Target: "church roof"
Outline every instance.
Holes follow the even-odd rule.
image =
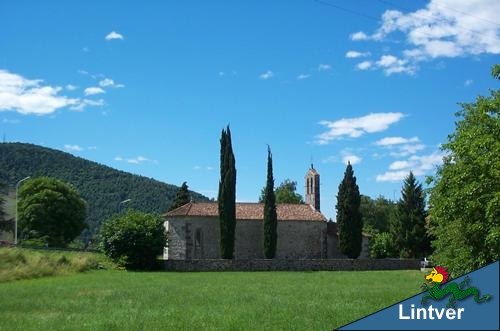
[[[279,221],[327,221],[323,214],[307,204],[277,204],[277,215]],[[199,203],[191,202],[162,215],[166,217],[191,216],[208,217],[218,217],[218,202],[203,202]],[[262,220],[264,203],[236,203],[236,220]]]

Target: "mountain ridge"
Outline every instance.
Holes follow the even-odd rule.
[[[89,227],[81,236],[91,237],[98,233],[101,224],[115,214],[121,212],[126,208],[133,208],[145,212],[161,213],[166,212],[174,198],[179,186],[161,182],[155,179],[123,171],[59,150],[29,143],[11,142],[7,143],[0,143],[0,179],[14,190],[16,184],[21,178],[43,176],[55,177],[74,186],[87,203],[87,223]],[[192,201],[210,201],[207,197],[193,191],[189,191]],[[126,204],[120,203],[130,198]]]

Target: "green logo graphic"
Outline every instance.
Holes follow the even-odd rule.
[[[444,284],[448,279],[448,272],[446,268],[441,266],[434,267],[429,275],[424,278],[430,282],[435,284],[431,287],[426,282],[422,286],[422,290],[430,292],[424,295],[421,300],[421,304],[425,305],[428,299],[440,300],[450,293],[452,294],[449,299],[448,303],[446,307],[455,309],[455,300],[462,300],[473,294],[475,303],[479,303],[489,299],[492,295],[488,294],[480,298],[478,288],[473,286],[463,290],[464,284],[465,286],[470,279],[467,275],[464,280],[457,285],[456,283],[450,283],[441,290],[440,285]]]

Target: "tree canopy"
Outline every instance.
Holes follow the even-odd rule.
[[[358,258],[362,249],[362,227],[363,229],[362,217],[360,211],[360,202],[361,200],[359,190],[353,170],[352,165],[348,163],[343,179],[339,186],[336,205],[337,215],[336,217],[338,226],[340,252],[350,258]]]
[[[13,231],[12,225],[12,220],[8,219],[7,213],[5,209],[6,202],[6,198],[5,197],[7,193],[7,185],[0,180],[0,231]]]
[[[277,242],[277,221],[276,200],[274,190],[274,184],[272,160],[272,156],[270,148],[268,146],[267,173],[267,177],[265,189],[264,202],[264,217],[263,221],[264,233],[264,254],[266,258],[270,259],[275,257]]]
[[[158,265],[157,260],[157,256],[161,254],[166,244],[166,236],[164,226],[164,220],[158,215],[149,213],[145,213],[129,209],[124,215],[116,215],[111,219],[103,224],[100,235],[102,240],[101,244],[105,254],[117,263],[125,268],[132,269],[148,270],[155,269]]]
[[[226,130],[222,130],[220,141],[220,178],[218,196],[218,205],[220,224],[220,241],[221,257],[225,259],[233,259],[236,223],[236,175],[235,160],[232,147],[231,133],[228,125]]]
[[[18,210],[18,227],[22,231],[24,239],[37,239],[45,241],[49,246],[64,247],[76,238],[86,226],[85,220],[86,204],[74,187],[54,178],[46,177],[39,177],[28,180],[19,189]]]
[[[88,228],[83,232],[90,237],[98,233],[101,223],[107,220],[119,211],[121,200],[132,199],[126,206],[134,209],[150,213],[164,213],[170,206],[179,188],[173,185],[163,183],[153,179],[121,171],[57,150],[31,144],[19,143],[0,143],[0,179],[11,187],[15,187],[17,180],[29,176],[33,178],[39,176],[46,176],[56,178],[75,187],[87,203],[87,212],[86,221]],[[190,191],[191,198],[195,201],[208,201],[208,198],[198,193]]]
[[[409,258],[422,258],[430,254],[430,241],[427,235],[425,227],[426,210],[425,209],[425,198],[421,183],[417,181],[411,170],[406,178],[405,178],[401,192],[402,196],[397,205],[396,216],[392,219],[391,232],[396,244],[396,248],[399,253],[400,257]]]
[[[500,117],[500,90],[490,90],[490,96],[478,96],[474,102],[460,104],[462,109],[456,113],[457,119],[454,133],[448,135],[448,142],[441,147],[446,155],[434,178],[430,178],[429,182],[435,185],[431,188],[429,226],[430,232],[436,238],[432,243],[435,250],[432,256],[433,262],[444,265],[452,272],[453,278],[498,260],[500,256]],[[500,67],[496,65],[492,70],[493,77],[499,79]]]
[[[304,202],[303,198],[300,194],[296,193],[297,186],[297,182],[289,179],[285,179],[274,191],[276,200],[276,203],[303,204]],[[261,194],[259,198],[259,202],[263,202],[264,200],[266,186],[261,190]]]
[[[173,202],[168,211],[169,211],[173,210],[190,202],[190,194],[188,188],[187,182],[183,182],[181,186],[177,192],[174,198]]]

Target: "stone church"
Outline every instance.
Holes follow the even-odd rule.
[[[320,176],[312,164],[305,176],[305,204],[277,204],[278,227],[276,259],[310,259],[343,258],[338,249],[338,236],[336,223],[328,222],[326,218],[320,211]],[[220,235],[218,207],[217,202],[204,202],[200,203],[190,202],[163,215],[166,220],[164,224],[168,234],[167,246],[164,250],[164,259],[180,260],[201,259],[220,259],[220,249],[219,245]],[[264,258],[263,247],[263,203],[236,203],[236,221],[234,259],[259,259]],[[363,235],[363,246],[360,258],[368,258],[368,237]]]

